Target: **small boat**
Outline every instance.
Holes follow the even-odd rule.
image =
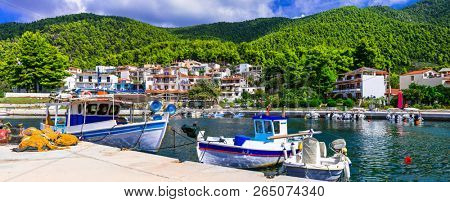
[[[236,113],[238,114],[233,114],[233,118],[243,118],[245,115],[242,113]]]
[[[212,114],[212,118],[224,118],[225,113],[223,112],[216,112]]]
[[[357,120],[364,120],[366,116],[365,113],[366,110],[363,108],[355,108],[357,107],[351,109],[351,110],[353,113],[353,118],[352,116],[353,120],[359,121]]]
[[[144,121],[140,122],[134,122],[133,112],[134,110],[133,106],[136,101],[130,102],[124,99],[120,99],[118,95],[107,95],[103,96],[95,96],[70,99],[68,102],[51,103],[47,103],[47,114],[45,122],[41,124],[41,129],[49,127],[56,131],[73,134],[82,140],[120,148],[129,148],[141,151],[154,152],[158,151],[165,134],[170,114],[174,114],[172,105],[168,105],[165,112],[161,115],[155,113],[153,117],[144,116]],[[58,111],[59,107],[55,107],[56,111],[54,118],[51,117],[48,109],[53,106],[64,106],[68,108],[65,117],[58,116]],[[129,119],[118,115],[124,106],[130,106],[130,114]],[[150,107],[152,111],[156,105],[163,105],[158,102],[153,102]],[[136,97],[141,95],[132,95]],[[137,99],[142,100],[143,98]]]
[[[316,112],[310,111],[312,112],[310,112],[305,115],[305,119],[313,119],[317,120],[320,116],[320,114]]]
[[[197,153],[199,162],[209,164],[238,168],[258,168],[271,166],[282,162],[287,154],[291,153],[292,149],[296,150],[303,136],[321,133],[312,130],[304,131],[294,134],[287,134],[287,118],[283,117],[275,116],[258,115],[253,117],[254,131],[254,138],[237,134],[234,138],[216,137],[209,137],[205,138],[205,131],[197,130],[199,132],[194,135],[188,135],[197,139]]]
[[[327,149],[324,142],[320,142],[316,139],[312,137],[306,137],[302,143],[302,149],[297,153],[294,152],[288,159],[284,161],[283,165],[286,171],[286,175],[295,177],[311,179],[323,181],[339,181],[337,180],[349,181],[350,175],[350,169],[351,161],[346,155],[345,140],[339,139],[332,142],[332,149],[336,152],[332,157],[327,157]]]

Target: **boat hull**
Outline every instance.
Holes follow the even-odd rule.
[[[311,179],[323,181],[338,181],[340,177],[341,177],[343,173],[343,169],[341,170],[335,170],[315,169],[307,168],[294,166],[290,166],[285,164],[286,171],[286,175],[289,176],[297,177],[302,178]]]
[[[284,161],[284,155],[282,149],[278,150],[273,150],[269,151],[265,150],[248,149],[234,146],[211,144],[206,143],[208,142],[199,142],[197,148],[197,153],[199,162],[209,164],[237,168],[258,168],[267,167],[275,165]]]
[[[157,152],[159,149],[165,134],[166,129],[167,125],[167,121],[155,121],[153,122],[147,122],[137,123],[122,125],[117,125],[112,127],[106,128],[102,128],[73,133],[74,135],[79,137],[82,140],[95,143],[114,147],[123,148],[128,148],[148,152]]]

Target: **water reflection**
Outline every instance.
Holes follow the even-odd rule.
[[[450,126],[445,122],[427,122],[419,126],[401,123],[392,123],[382,120],[352,122],[342,121],[292,119],[288,119],[290,133],[311,128],[323,131],[316,138],[328,144],[335,139],[342,138],[347,141],[348,149],[348,154],[353,163],[351,168],[353,181],[450,181],[448,159],[450,140]],[[237,134],[252,134],[252,119],[184,119],[171,122],[175,129],[186,123],[190,124],[196,121],[206,130],[206,135],[228,137]],[[185,148],[161,151],[161,155],[176,156],[184,160],[198,161],[197,159],[194,146]],[[406,156],[411,156],[413,164],[406,165],[402,162]]]
[[[421,125],[417,126],[403,123],[393,123],[382,120],[378,120],[353,122],[349,121],[314,120],[294,119],[288,121],[290,133],[312,128],[324,132],[314,137],[328,144],[335,139],[342,138],[346,140],[348,149],[348,154],[353,163],[351,168],[352,174],[351,181],[450,181],[450,168],[448,159],[450,155],[450,124],[446,122],[432,122],[426,121]],[[178,129],[184,124],[191,124],[195,122],[206,130],[207,136],[220,136],[231,137],[237,134],[253,135],[252,119],[179,119],[170,121],[171,128]],[[171,130],[167,130],[166,136],[162,145],[163,149],[158,153],[162,155],[177,158],[183,161],[197,161],[195,145],[173,148],[174,140]],[[5,119],[15,124],[23,122],[26,127],[38,127],[42,118],[27,118],[25,119]],[[181,138],[176,138],[174,142],[178,145],[187,144],[188,140]],[[411,156],[413,162],[409,165],[405,165],[403,161],[406,156]],[[330,155],[332,151],[328,151]]]

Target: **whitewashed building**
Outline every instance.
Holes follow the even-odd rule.
[[[239,98],[241,98],[242,92],[243,92],[243,88],[246,87],[246,83],[245,79],[241,76],[240,75],[236,75],[234,76],[226,77],[221,79],[220,87],[221,89],[221,95],[218,100],[225,100],[225,99],[230,102],[230,101],[234,101]]]
[[[402,75],[400,75],[400,89],[408,89],[410,85],[410,84],[414,83],[419,85],[432,86],[436,86],[442,84],[443,80],[440,73],[430,69],[424,69],[426,70],[422,70],[412,71]]]
[[[380,97],[384,97],[386,90],[387,86],[387,82],[388,72],[376,69],[365,67],[363,67],[344,74],[339,75],[337,80],[335,84],[335,88],[332,92],[334,97],[347,98],[354,98],[358,99],[370,97],[374,97],[378,98]]]

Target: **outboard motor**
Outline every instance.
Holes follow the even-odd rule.
[[[181,130],[189,137],[193,138],[197,138],[198,135],[200,131],[200,129],[195,122],[192,126],[188,126],[187,124],[182,125]]]
[[[345,147],[346,149],[346,141],[343,139],[337,139],[331,142],[331,147],[336,151],[340,151],[344,149]]]

